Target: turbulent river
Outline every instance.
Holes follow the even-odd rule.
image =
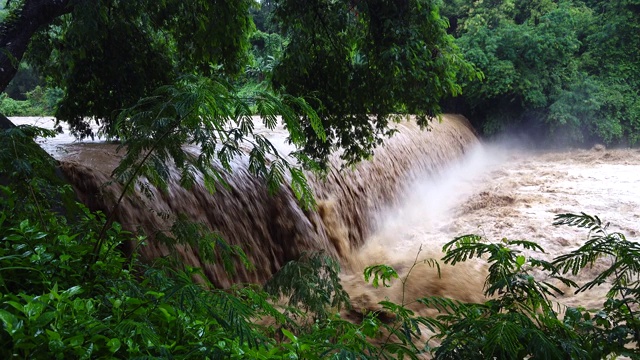
[[[490,144],[478,141],[465,119],[446,115],[442,124],[434,124],[432,132],[423,132],[409,124],[399,125],[401,131],[377,152],[373,162],[364,163],[352,170],[340,171],[338,166],[331,170],[326,181],[309,177],[318,199],[318,211],[303,211],[297,205],[289,190],[285,188],[275,197],[269,197],[262,183],[248,175],[240,159],[237,172],[229,177],[232,188],[211,196],[201,187],[188,192],[174,185],[168,193],[157,193],[154,199],[128,198],[116,218],[132,231],[138,228],[151,232],[168,227],[164,220],[149,213],[183,213],[220,231],[234,243],[242,245],[261,273],[241,272],[236,279],[225,279],[218,267],[198,263],[197,250],[182,249],[185,262],[205,268],[206,274],[222,287],[233,281],[262,281],[286,262],[309,250],[323,250],[339,259],[343,267],[343,282],[356,308],[377,308],[377,302],[386,298],[400,302],[404,297],[399,287],[374,291],[361,279],[364,266],[382,263],[393,265],[401,274],[406,274],[416,259],[440,258],[442,245],[458,235],[477,233],[495,242],[503,238],[534,240],[545,248],[546,253],[538,256],[548,259],[576,248],[586,239],[587,231],[551,225],[556,214],[586,212],[610,223],[609,230],[621,232],[635,240],[640,232],[640,149],[603,149],[542,152],[519,148],[515,142]],[[94,209],[111,210],[113,194],[119,186],[103,187],[118,159],[114,145],[99,143],[76,143],[68,134],[41,142],[42,146],[60,160],[80,199]],[[423,264],[414,268],[405,289],[404,300],[427,295],[442,295],[468,301],[481,301],[485,270],[480,263],[470,262],[456,267],[442,267],[442,277],[438,278],[434,269]],[[574,295],[571,290],[557,300],[561,305],[596,307],[601,305],[606,289],[595,288],[591,293]],[[288,152],[284,131],[272,131],[269,136],[281,151]],[[14,123],[52,126],[51,119],[33,118],[13,118]],[[146,257],[162,256],[166,250],[151,243],[142,250]],[[576,280],[585,282],[608,265],[604,260]]]

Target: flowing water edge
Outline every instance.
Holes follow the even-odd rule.
[[[548,259],[576,248],[586,239],[586,231],[552,225],[555,214],[585,212],[610,223],[609,231],[620,231],[633,240],[640,232],[640,149],[605,149],[553,151],[549,152],[527,150],[510,143],[483,143],[477,140],[466,122],[455,116],[446,116],[442,124],[434,124],[432,132],[424,132],[409,124],[401,125],[400,133],[377,152],[373,162],[361,164],[353,170],[341,171],[337,165],[330,171],[327,182],[309,177],[320,205],[317,212],[302,211],[286,188],[276,197],[269,197],[260,181],[252,178],[240,164],[237,172],[229,177],[233,189],[212,196],[201,189],[188,191],[174,187],[166,194],[157,193],[154,200],[128,199],[117,220],[130,228],[163,229],[167,224],[147,216],[151,207],[157,212],[183,212],[225,233],[238,235],[236,242],[249,245],[254,252],[248,254],[262,274],[241,273],[239,279],[224,279],[219,268],[201,264],[190,249],[182,250],[186,262],[205,267],[208,276],[224,287],[232,281],[261,281],[304,250],[324,250],[340,259],[344,269],[343,281],[356,308],[376,309],[378,301],[388,298],[397,302],[427,295],[442,295],[468,301],[481,301],[485,273],[482,265],[476,262],[444,268],[439,279],[434,269],[424,265],[415,267],[403,295],[398,286],[375,291],[361,279],[364,266],[382,263],[393,265],[402,275],[416,259],[440,258],[442,245],[457,236],[476,232],[495,242],[504,238],[536,241],[545,248]],[[40,141],[41,145],[62,162],[62,166],[83,201],[95,209],[108,210],[112,204],[108,192],[101,184],[106,182],[119,157],[115,152],[115,145],[96,142],[77,142],[66,133],[55,138]],[[595,288],[592,292],[575,295],[571,292],[557,299],[561,305],[596,307],[601,305],[606,289]],[[293,150],[285,143],[286,133],[282,130],[270,131],[258,128],[269,135],[280,152]],[[52,128],[53,120],[49,118],[10,118],[17,124],[31,124]],[[578,282],[587,280],[607,266],[606,262],[580,274]],[[163,256],[162,247],[146,246],[147,256]]]

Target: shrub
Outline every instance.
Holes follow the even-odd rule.
[[[588,230],[588,238],[583,246],[548,262],[523,253],[519,248],[531,253],[544,252],[543,248],[534,242],[504,239],[496,243],[486,243],[482,237],[475,235],[461,236],[446,244],[444,262],[453,264],[475,257],[485,257],[490,266],[484,293],[492,298],[484,304],[466,304],[435,297],[428,297],[420,300],[423,304],[440,310],[443,314],[427,321],[438,331],[435,337],[442,341],[434,350],[435,359],[484,359],[489,358],[512,359],[536,358],[559,359],[601,359],[619,355],[637,358],[640,352],[635,345],[640,338],[640,317],[638,310],[640,303],[640,245],[617,232],[609,234],[599,218],[582,213],[558,215],[554,224],[582,227]],[[595,286],[611,282],[611,288],[601,309],[568,308],[562,309],[552,301],[555,296],[562,293],[551,280],[576,288],[576,292],[587,291]],[[599,261],[610,261],[610,268],[581,286],[563,276],[568,273],[575,274]],[[543,275],[533,275],[534,270]]]
[[[38,114],[34,114],[35,110],[32,106],[31,102],[28,100],[21,101],[13,99],[4,94],[0,94],[0,112],[6,116],[19,116],[40,115]]]
[[[53,116],[58,103],[62,96],[62,90],[55,88],[49,88],[45,89],[38,86],[34,89],[26,94],[27,100],[16,100],[11,98],[5,93],[0,94],[0,112],[6,116]]]

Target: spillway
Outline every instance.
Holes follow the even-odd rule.
[[[186,265],[202,268],[215,285],[225,287],[235,282],[263,282],[288,261],[296,259],[304,252],[322,251],[341,260],[347,268],[353,254],[377,228],[380,211],[398,204],[406,188],[416,179],[433,177],[479,143],[466,118],[460,116],[444,115],[441,122],[434,121],[429,132],[410,122],[397,123],[398,132],[376,151],[373,160],[362,162],[352,168],[344,168],[337,157],[333,159],[327,176],[323,178],[308,173],[318,204],[317,210],[305,210],[299,205],[290,189],[285,185],[274,195],[269,195],[264,182],[249,173],[243,159],[239,159],[233,173],[225,175],[229,188],[221,187],[214,193],[209,193],[201,183],[188,190],[180,187],[178,174],[171,174],[168,191],[152,190],[153,197],[147,197],[138,192],[128,195],[117,208],[114,203],[124,189],[109,176],[123,154],[117,154],[116,145],[104,143],[55,144],[53,153],[61,162],[61,167],[73,186],[80,200],[92,210],[115,211],[114,218],[130,231],[147,235],[144,247],[129,243],[129,251],[137,251],[147,260],[168,255],[169,250],[156,238],[159,233],[167,233],[177,216],[184,216],[193,221],[200,222],[221,235],[229,244],[241,247],[256,270],[252,271],[239,266],[236,274],[228,276],[219,263],[202,263],[197,250],[184,246],[179,247],[179,254]],[[280,149],[285,149],[286,134],[277,131],[270,134],[270,140]]]

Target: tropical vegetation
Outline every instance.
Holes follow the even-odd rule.
[[[468,82],[464,89],[464,96],[449,109],[464,112],[486,135],[508,131],[535,134],[534,140],[545,145],[554,144],[590,146],[596,142],[612,145],[637,145],[640,120],[639,90],[640,60],[636,51],[630,51],[640,43],[640,3],[635,0],[609,1],[588,0],[478,1],[455,0],[443,2],[442,14],[450,19],[449,32],[453,34],[466,59],[472,62],[484,75],[484,82]]]
[[[199,172],[212,192],[224,182],[215,160],[228,172],[243,143],[249,145],[250,169],[275,191],[286,178],[303,206],[315,206],[302,168],[323,172],[329,155],[337,151],[348,164],[368,158],[392,131],[390,124],[402,115],[413,114],[424,127],[443,110],[453,109],[467,114],[487,134],[527,126],[545,139],[562,139],[581,145],[596,141],[635,144],[640,116],[637,48],[640,5],[637,0],[603,1],[590,0],[480,1],[394,0],[228,1],[185,0],[147,1],[22,0],[4,2],[0,17],[0,87],[23,99],[1,98],[3,114],[52,113],[79,137],[95,136],[91,122],[97,123],[103,136],[117,138],[128,153],[114,175],[129,191],[140,178],[161,189],[166,185],[166,163],[176,164],[185,187],[194,183]],[[198,268],[190,268],[170,257],[149,264],[120,250],[130,240],[143,247],[146,237],[132,235],[106,215],[77,204],[71,189],[61,177],[56,163],[33,140],[55,134],[49,130],[15,126],[3,116],[0,120],[0,355],[4,358],[197,358],[315,359],[416,358],[425,354],[437,358],[558,358],[597,359],[620,355],[640,358],[637,347],[640,336],[640,247],[620,233],[610,232],[599,218],[583,214],[558,214],[556,225],[584,227],[589,234],[583,247],[548,261],[535,256],[544,249],[532,241],[504,239],[495,243],[476,235],[460,236],[445,246],[445,258],[426,260],[431,267],[478,257],[489,263],[485,304],[466,304],[442,297],[419,298],[420,305],[441,311],[437,317],[423,317],[410,309],[417,304],[381,302],[382,311],[363,312],[357,320],[345,320],[350,301],[340,283],[338,263],[323,254],[308,254],[286,266],[267,284],[238,284],[228,289],[216,289]],[[194,224],[179,223],[167,245],[191,244],[210,260],[241,259],[225,267],[250,266],[242,252]],[[611,286],[606,300],[599,309],[557,308],[553,298],[561,293],[559,284],[585,292],[597,285]],[[295,164],[279,154],[267,140],[253,133],[252,115],[258,115],[268,129],[281,117],[295,148]],[[379,287],[408,280],[382,264],[365,269],[364,279]],[[584,285],[570,279],[590,264],[606,260],[611,266]],[[186,155],[181,146],[188,141],[199,147],[199,156]]]

